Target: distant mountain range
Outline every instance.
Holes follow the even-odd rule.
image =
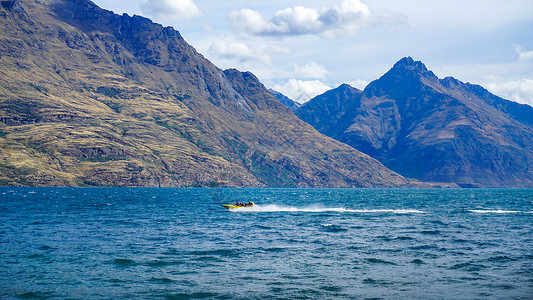
[[[79,186],[269,186],[292,187],[398,187],[421,186],[419,182],[407,179],[388,169],[379,162],[347,145],[325,136],[301,120],[271,95],[252,73],[233,70],[220,70],[184,41],[179,32],[170,27],[164,27],[140,16],[118,15],[98,7],[89,0],[16,0],[0,2],[0,185]]]
[[[326,135],[345,143],[379,160],[386,166],[404,176],[432,182],[452,182],[464,187],[533,187],[533,107],[505,100],[492,94],[480,86],[462,82],[449,76],[440,80],[422,62],[406,57],[397,62],[385,75],[371,83],[362,91],[344,84],[310,100],[296,111],[296,115]]]
[[[269,92],[279,101],[286,106],[292,111],[294,112],[298,110],[301,106],[301,104],[291,99],[280,92],[276,91],[272,89],[268,89]]]

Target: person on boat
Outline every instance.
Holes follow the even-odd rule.
[[[235,206],[244,207],[249,207],[253,206],[253,204],[250,200],[248,203],[243,203],[237,202],[236,201]]]

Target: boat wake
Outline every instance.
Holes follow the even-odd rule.
[[[335,207],[329,208],[316,205],[305,207],[282,206],[274,204],[264,205],[257,205],[257,204],[252,207],[232,209],[229,211],[238,212],[298,212],[321,213],[327,212],[350,213],[382,213],[405,214],[416,214],[425,213],[424,211],[411,209],[348,209],[340,207]]]

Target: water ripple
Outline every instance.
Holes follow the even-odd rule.
[[[468,298],[529,299],[533,282],[531,222],[533,207],[533,190],[445,190],[293,189],[150,189],[0,188],[0,264],[2,268],[0,298],[63,299],[120,299],[125,298],[154,299],[392,299],[433,298],[438,294],[450,299]],[[228,211],[220,205],[237,201],[242,202],[252,201],[258,204],[255,209]]]

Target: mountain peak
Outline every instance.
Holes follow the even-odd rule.
[[[395,64],[392,69],[394,70],[395,69],[412,71],[423,74],[424,73],[428,72],[428,70],[424,64],[420,61],[416,61],[411,57],[404,57]]]
[[[360,90],[348,84],[344,83],[345,84],[342,84],[338,87],[335,89],[340,90],[357,91],[361,92],[360,91]]]
[[[347,89],[352,87],[348,84],[344,83],[342,84],[337,88],[342,88]]]
[[[429,82],[434,82],[438,83],[439,79],[432,71],[428,70],[424,64],[420,61],[416,61],[411,57],[405,57],[394,64],[394,66],[386,73],[377,80],[370,83],[363,91],[368,98],[375,96],[379,97],[385,93],[384,91],[390,89],[395,89],[399,86],[406,85],[412,88],[419,86],[425,85]]]
[[[427,69],[425,65],[420,61],[416,61],[411,57],[404,57],[396,63],[394,65],[382,78],[387,78],[391,79],[394,78],[393,81],[395,81],[402,77],[405,80],[411,80],[415,79],[424,78],[428,79],[432,81],[438,81],[438,77],[431,71]]]

